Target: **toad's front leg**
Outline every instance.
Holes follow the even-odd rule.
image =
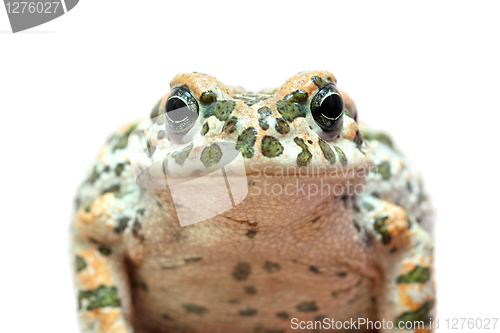
[[[72,249],[75,278],[78,296],[78,305],[80,326],[83,333],[133,333],[130,323],[131,313],[131,307],[129,285],[124,264],[123,257],[120,252],[119,235],[111,229],[110,231],[106,210],[107,203],[114,201],[112,194],[107,193],[96,200],[88,209],[80,208],[75,217],[73,228],[73,240]]]
[[[80,326],[83,333],[131,333],[132,330],[126,320],[127,296],[127,285],[123,268],[119,261],[115,258],[111,257],[113,255],[108,248],[89,242],[84,242],[80,240],[75,240],[74,245],[74,253]]]
[[[361,202],[361,208],[364,215],[365,226],[372,235],[377,240],[374,245],[379,254],[380,262],[384,277],[379,288],[375,291],[378,295],[377,302],[379,321],[386,320],[385,329],[381,328],[380,332],[431,332],[430,321],[435,315],[435,284],[433,268],[433,246],[431,236],[418,224],[414,218],[401,207],[367,195]]]

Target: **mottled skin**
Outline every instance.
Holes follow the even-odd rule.
[[[365,318],[390,321],[426,320],[435,315],[435,296],[432,241],[430,231],[433,215],[423,191],[419,175],[386,135],[358,126],[356,108],[349,96],[342,92],[346,108],[340,133],[331,138],[318,126],[311,115],[310,104],[312,99],[325,84],[337,82],[334,76],[327,71],[307,71],[294,76],[278,89],[259,94],[249,94],[238,88],[227,87],[213,77],[197,73],[176,75],[171,83],[171,89],[184,85],[199,104],[199,117],[187,135],[174,137],[165,132],[165,104],[170,94],[165,95],[152,111],[155,124],[148,118],[139,125],[149,139],[149,149],[143,153],[145,159],[161,148],[170,156],[163,163],[165,170],[190,173],[189,165],[210,168],[217,162],[206,158],[202,151],[206,146],[225,142],[235,142],[244,156],[249,188],[248,197],[234,208],[206,221],[181,227],[168,189],[144,189],[135,184],[127,148],[127,137],[137,124],[121,127],[102,149],[78,193],[73,228],[73,248],[81,327],[83,332],[291,332],[291,318],[310,321],[332,318],[339,320]],[[339,192],[264,193],[264,182],[282,188],[289,183],[305,185],[318,184],[343,190]],[[360,193],[347,192],[357,183],[365,190]],[[300,91],[290,105],[284,103],[295,91]],[[422,330],[401,330],[405,332],[428,332],[428,327]],[[279,174],[280,167],[287,167],[286,172]],[[184,207],[176,207],[180,215]],[[211,90],[211,96],[201,94]]]

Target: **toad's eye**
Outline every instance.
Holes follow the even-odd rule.
[[[172,89],[169,97],[166,102],[165,107],[167,123],[168,130],[174,134],[180,135],[184,135],[193,127],[198,117],[199,108],[196,99],[191,94],[186,86],[182,86]]]
[[[315,121],[325,132],[330,137],[336,136],[340,131],[343,125],[344,103],[340,93],[333,84],[328,84],[321,89],[314,97],[311,102],[311,109],[312,115]]]

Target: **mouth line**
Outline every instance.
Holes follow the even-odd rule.
[[[261,177],[270,178],[276,177],[277,178],[327,178],[330,176],[335,175],[335,179],[340,179],[357,178],[352,174],[356,174],[357,171],[364,169],[365,168],[356,168],[350,167],[352,168],[332,170],[329,172],[323,172],[319,173],[311,172],[302,173],[298,172],[293,174],[287,173],[283,173],[275,172],[277,173],[261,172],[257,172],[247,173],[245,177],[252,177],[257,178]]]

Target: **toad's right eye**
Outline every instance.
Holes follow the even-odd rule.
[[[199,108],[197,101],[191,94],[188,87],[184,86],[173,88],[165,104],[166,118],[167,119],[166,124],[170,132],[179,135],[184,135],[192,128],[198,118]]]
[[[344,102],[340,93],[332,83],[324,87],[316,94],[311,103],[311,110],[313,117],[316,122],[328,136],[332,137],[337,135],[341,130],[343,122],[344,106]]]

